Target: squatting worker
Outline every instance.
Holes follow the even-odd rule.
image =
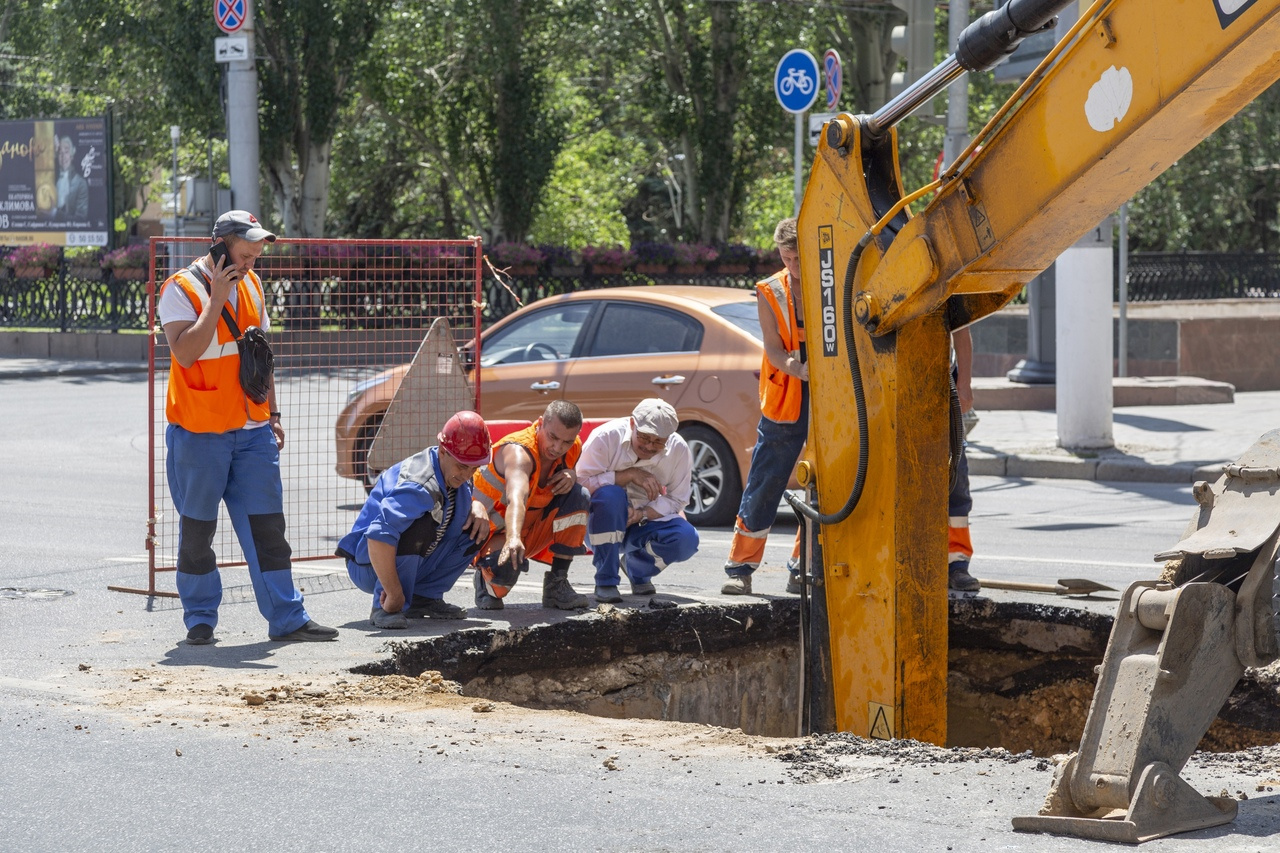
[[[260,612],[268,620],[268,634],[272,640],[334,640],[339,632],[311,621],[291,577],[291,549],[286,539],[279,457],[285,438],[272,384],[266,403],[255,403],[244,393],[239,380],[240,361],[236,343],[222,314],[225,306],[241,331],[251,326],[269,329],[262,284],[252,269],[266,242],[276,240],[248,211],[233,210],[216,219],[211,252],[168,279],[161,289],[158,311],[171,356],[167,401],[166,462],[169,490],[180,518],[176,581],[191,645],[211,643],[223,590],[213,548],[220,501],[225,505],[246,561]]]
[[[725,569],[728,579],[721,589],[724,595],[743,595],[752,593],[752,574],[762,562],[766,541],[784,493],[808,436],[808,372],[800,281],[800,265],[796,218],[785,218],[777,224],[773,237],[785,268],[756,285],[764,351],[759,387],[761,416]],[[799,592],[798,565],[799,539],[798,535],[788,567],[790,574],[787,592]]]
[[[567,576],[573,556],[585,553],[586,522],[590,496],[578,482],[574,467],[581,453],[580,430],[583,418],[579,407],[565,400],[553,401],[538,420],[523,430],[504,437],[496,443],[492,462],[475,475],[475,498],[488,512],[493,533],[475,566],[475,606],[489,610],[503,609],[503,600],[531,560],[551,564],[543,579],[542,607],[566,609],[586,608],[587,600],[570,586]]]
[[[618,589],[620,570],[627,574],[633,595],[653,595],[657,591],[651,579],[671,564],[687,560],[698,551],[699,533],[681,514],[691,495],[692,452],[676,430],[680,422],[676,410],[661,398],[642,399],[630,416],[609,421],[595,429],[584,443],[576,466],[579,479],[592,495],[587,527],[595,569],[595,599],[605,604],[622,602]]]
[[[374,594],[371,622],[376,629],[407,629],[409,618],[462,619],[467,611],[443,600],[490,535],[488,515],[473,498],[472,477],[493,458],[489,428],[477,412],[461,411],[450,417],[438,435],[438,443],[392,466],[381,474],[349,533],[339,543],[336,553],[346,559],[350,578],[359,589]]]

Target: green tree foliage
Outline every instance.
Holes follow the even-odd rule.
[[[255,17],[258,50],[265,60],[259,67],[260,113],[260,145],[265,176],[277,204],[285,233],[306,237],[322,237],[329,198],[331,149],[342,109],[349,97],[355,69],[365,56],[387,3],[382,0],[256,0]]]
[[[569,5],[558,0],[408,0],[395,6],[375,38],[376,56],[362,67],[363,90],[388,127],[404,137],[403,146],[418,152],[417,180],[430,187],[442,181],[448,195],[439,199],[441,207],[448,206],[469,231],[483,234],[489,241],[520,240],[527,237],[564,138],[567,115],[551,98],[557,56],[572,48],[556,26]]]
[[[1280,190],[1280,87],[1272,87],[1133,198],[1130,208],[1130,246],[1133,251],[1176,251],[1188,249],[1225,252],[1280,251],[1280,216],[1277,208]]]

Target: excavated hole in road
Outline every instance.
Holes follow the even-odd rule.
[[[738,728],[749,734],[787,737],[797,733],[799,646],[799,602],[788,599],[728,605],[700,605],[663,609],[617,609],[606,606],[590,617],[514,630],[468,630],[422,641],[393,643],[390,661],[357,668],[359,673],[417,675],[433,670],[462,685],[463,694],[539,709],[565,709],[606,717],[672,720]],[[998,747],[1045,756],[1077,749],[1113,619],[1076,609],[978,598],[949,602],[948,746]],[[1280,742],[1280,694],[1275,667],[1246,673],[1198,748],[1205,751],[1229,752]]]

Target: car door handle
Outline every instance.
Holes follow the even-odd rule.
[[[536,391],[541,391],[558,390],[561,386],[560,382],[553,380],[549,381],[543,382],[536,382],[530,385],[530,389]]]
[[[652,384],[659,386],[666,386],[679,385],[685,383],[685,377],[682,375],[674,375],[676,376],[662,377],[657,377],[652,380]]]

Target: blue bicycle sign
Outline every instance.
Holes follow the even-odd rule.
[[[798,114],[807,111],[816,99],[819,87],[819,64],[812,54],[803,49],[794,49],[787,52],[778,63],[775,73],[775,94],[780,104],[787,112]]]

